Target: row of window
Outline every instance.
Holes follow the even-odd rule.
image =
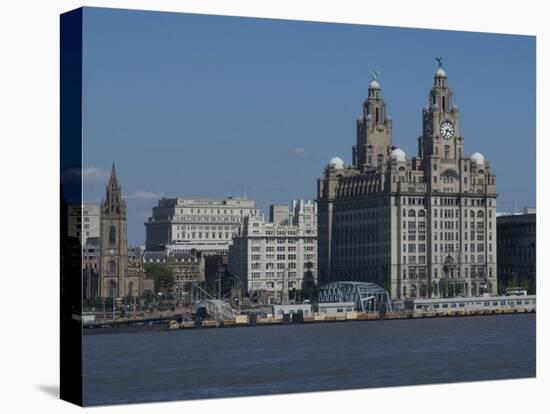
[[[289,255],[281,254],[277,254],[276,257],[277,260],[296,260],[297,256],[296,254],[287,254]],[[261,260],[261,255],[259,254],[252,254],[251,256],[251,260]]]
[[[422,253],[426,251],[426,244],[422,243],[420,244],[410,243],[408,246],[408,252],[411,253],[415,253],[417,250],[417,245],[418,247],[418,252]],[[403,252],[407,252],[407,244],[403,244]]]
[[[288,255],[288,259],[285,259],[285,255],[277,255],[277,258],[273,257],[275,255],[266,255],[265,260],[294,260],[289,262],[280,262],[276,263],[277,268],[282,269],[286,266],[290,268],[296,268],[297,264],[296,259],[297,261],[296,255]],[[251,268],[261,268],[262,264],[257,261],[261,261],[262,259],[260,255],[252,255],[251,260],[256,262],[251,263]],[[304,261],[307,262],[315,263],[316,255],[308,254],[304,256]],[[266,269],[273,269],[275,265],[275,262],[268,262],[264,264]]]
[[[296,262],[283,263],[279,263],[267,262],[269,263],[265,263],[265,268],[266,270],[273,269],[286,269],[286,268],[290,269],[294,269],[298,268]],[[263,269],[262,264],[263,263],[255,262],[251,264],[251,269],[257,270],[259,269]]]
[[[403,269],[403,279],[422,279],[427,277],[427,269],[422,267],[411,267],[413,268]],[[461,278],[461,273],[460,268],[454,269],[455,268],[450,268],[443,274],[451,278]],[[485,269],[472,267],[471,274],[471,278],[485,278]],[[467,267],[464,268],[465,279],[470,277],[470,269]],[[434,269],[433,278],[436,279],[439,277],[439,272],[437,267]],[[492,277],[493,273],[491,267],[489,267],[489,277]]]
[[[268,278],[274,279],[272,278],[277,278],[281,279],[285,277],[284,276],[285,272],[251,272],[251,278],[253,279]],[[287,272],[287,277],[290,278],[296,278],[297,276],[297,272],[293,271],[289,271],[291,272]]]
[[[176,230],[190,231],[193,230],[202,230],[211,231],[232,230],[238,228],[238,225],[177,225]]]
[[[252,282],[250,286],[251,290],[270,289],[274,289],[275,287],[275,283],[273,282],[266,282],[265,284],[262,282]],[[297,282],[293,281],[289,281],[287,285],[289,289],[297,288],[298,286]]]
[[[254,215],[258,213],[258,210],[231,209],[201,208],[180,208],[179,211],[180,214],[189,214],[187,213],[196,214],[238,214],[243,215],[244,213]]]
[[[408,233],[408,237],[404,232],[403,237],[403,241],[413,241],[417,240],[417,235],[416,231],[412,231]],[[421,241],[425,241],[426,239],[426,232],[424,231],[419,231],[418,234],[418,240]],[[436,235],[435,240],[437,240],[437,232]]]
[[[441,197],[438,204],[438,198],[433,198],[433,205],[454,206],[460,206],[459,199],[455,197]],[[401,197],[401,205],[421,205],[425,206],[427,203],[426,198],[422,197]],[[466,206],[469,204],[473,206],[486,206],[485,198],[471,198],[468,204],[468,199],[463,199],[464,201],[463,205]],[[492,207],[492,199],[488,199],[488,205]]]
[[[297,244],[299,239],[304,244],[316,244],[318,239],[310,237],[305,238],[298,239],[292,238],[286,239],[280,238],[276,239],[272,238],[264,238],[266,239],[258,238],[252,238],[249,240],[252,245],[273,244]]]
[[[177,239],[194,239],[196,238],[201,239],[228,239],[232,238],[233,234],[226,232],[211,232],[213,233],[205,232],[185,232],[181,233],[177,233]]]
[[[410,252],[403,256],[403,264],[426,264],[426,256],[422,255],[418,256],[418,261],[415,252]],[[472,261],[472,263],[476,263],[481,264],[485,263],[485,255],[473,255],[469,256],[464,254],[464,261],[461,263],[469,263],[469,257]],[[432,263],[439,263],[439,255],[434,255]],[[493,255],[489,255],[488,260],[491,264],[493,260]],[[453,250],[446,250],[445,253],[453,253]],[[444,254],[441,258],[446,257]],[[477,261],[475,260],[477,256]]]
[[[402,217],[426,217],[426,210],[422,209],[417,210],[413,209],[409,209],[403,208],[402,211]],[[459,209],[441,209],[440,218],[459,218]],[[464,218],[468,218],[468,212],[471,219],[477,218],[480,219],[484,219],[484,213],[482,210],[478,210],[476,214],[473,210],[470,210],[464,209]],[[435,208],[433,210],[435,219],[437,218],[439,209]],[[489,218],[492,218],[492,210],[488,210]]]
[[[216,222],[214,223],[221,222],[241,222],[241,217],[237,216],[176,216],[171,219],[176,222]]]

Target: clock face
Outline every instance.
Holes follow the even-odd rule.
[[[452,138],[454,134],[454,128],[453,124],[449,121],[445,121],[441,124],[440,129],[440,133],[442,137],[443,138],[448,140]]]

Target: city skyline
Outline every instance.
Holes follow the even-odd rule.
[[[339,156],[351,165],[351,146],[355,140],[355,121],[361,110],[373,69],[381,71],[378,77],[394,126],[394,144],[405,150],[409,156],[416,154],[417,137],[421,134],[421,117],[436,64],[434,56],[444,55],[444,66],[452,81],[456,102],[461,109],[462,132],[466,140],[466,155],[479,151],[487,157],[498,178],[497,211],[513,211],[517,199],[518,207],[535,204],[535,37],[257,19],[96,9],[85,8],[84,43],[84,201],[100,203],[113,160],[128,204],[128,238],[131,244],[144,244],[146,220],[160,197],[222,197],[248,194],[266,216],[269,204],[287,204],[293,199],[315,199],[315,181],[332,156]],[[139,33],[143,23],[148,25],[147,36]],[[468,59],[461,58],[468,49]],[[513,163],[521,168],[507,168]],[[519,143],[524,151],[516,151]]]

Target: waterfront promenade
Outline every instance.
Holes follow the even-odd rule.
[[[494,306],[483,306],[483,301],[478,308],[455,307],[435,308],[424,305],[424,301],[420,301],[421,305],[414,305],[410,308],[391,312],[344,312],[338,315],[328,315],[320,313],[315,313],[311,316],[304,316],[300,314],[288,314],[276,317],[272,316],[259,317],[254,312],[238,315],[230,319],[209,319],[197,318],[193,320],[184,320],[179,313],[167,312],[151,315],[143,315],[138,318],[130,318],[100,319],[84,323],[84,334],[97,333],[108,328],[110,332],[117,332],[117,328],[126,328],[131,327],[135,330],[151,330],[168,329],[172,330],[185,329],[258,326],[272,326],[292,324],[313,324],[335,322],[366,321],[395,320],[429,318],[462,317],[501,315],[509,315],[536,312],[535,299],[522,300],[529,304],[518,304],[516,299],[506,301],[507,306],[498,305],[503,302],[494,297],[489,303]],[[451,304],[455,303],[451,300]]]

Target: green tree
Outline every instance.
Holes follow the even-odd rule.
[[[148,289],[143,292],[143,297],[145,305],[147,305],[151,304],[154,300],[154,293],[150,290]]]
[[[172,269],[165,265],[153,263],[154,264],[147,264],[143,267],[148,277],[154,280],[154,285],[155,293],[161,292],[167,294],[174,286],[175,282],[175,278],[174,273]]]

